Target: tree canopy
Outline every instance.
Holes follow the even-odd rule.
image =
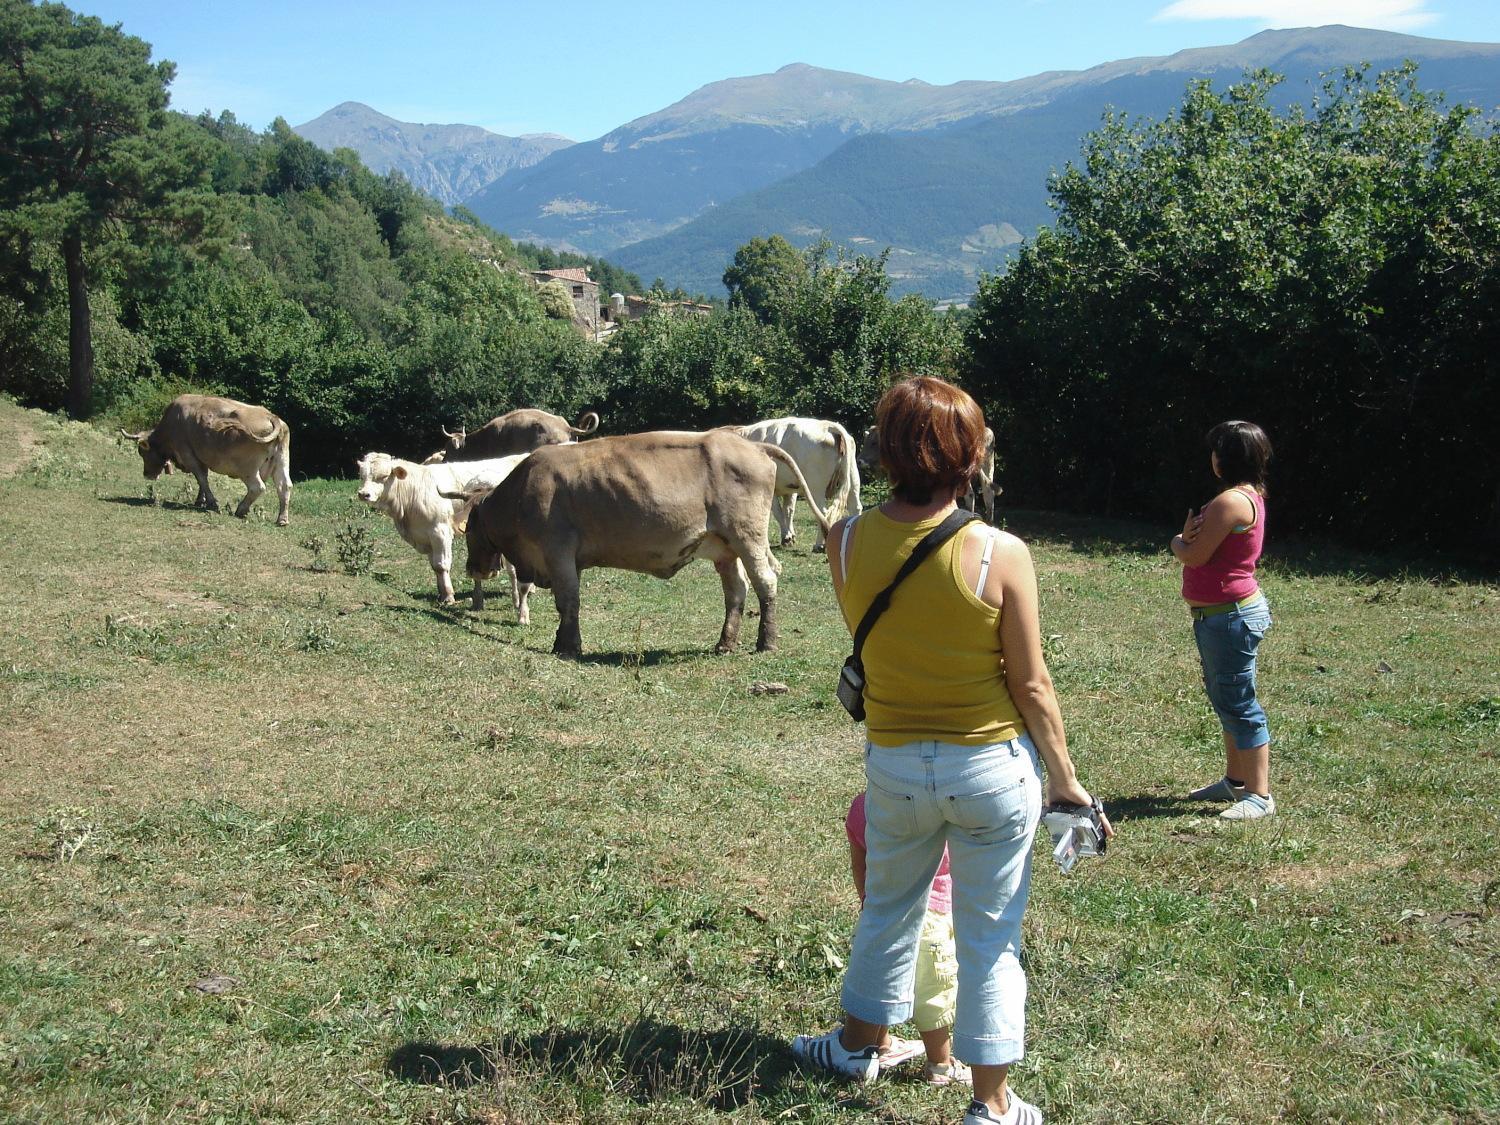
[[[1500,414],[1500,328],[1494,315],[1500,285],[1500,141],[1489,125],[1420,91],[1409,68],[1374,78],[1353,70],[1332,81],[1312,109],[1275,110],[1268,96],[1277,78],[1261,73],[1221,93],[1194,83],[1177,111],[1159,123],[1110,117],[1085,142],[1083,158],[1051,181],[1057,222],[1027,246],[1006,274],[983,282],[967,340],[967,372],[995,416],[1008,494],[1023,503],[1155,516],[1201,503],[1209,486],[1200,438],[1212,423],[1237,416],[1259,421],[1277,445],[1277,521],[1370,542],[1410,536],[1474,543],[1500,530],[1500,458],[1481,421]],[[1402,516],[1416,510],[1429,516],[1407,529]]]

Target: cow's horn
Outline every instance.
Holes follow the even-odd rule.
[[[460,435],[449,432],[446,427],[439,426],[444,435],[451,440],[456,440]]]
[[[600,416],[595,412],[591,411],[584,414],[579,420],[579,426],[569,428],[572,432],[579,435],[590,433],[597,429],[601,421]]]
[[[143,440],[146,435],[146,430],[139,433],[131,433],[121,428],[118,431],[121,436],[130,441],[137,442]]]

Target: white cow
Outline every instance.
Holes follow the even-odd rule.
[[[469,487],[492,487],[505,479],[525,455],[450,464],[421,465],[372,451],[357,462],[361,483],[357,498],[390,516],[403,540],[429,558],[436,577],[441,605],[456,602],[451,579],[452,549],[456,517],[460,504],[442,493],[460,493]],[[529,620],[529,612],[512,578],[513,602],[523,623]]]
[[[774,444],[791,455],[806,482],[807,488],[824,499],[828,516],[831,522],[846,514],[858,515],[862,510],[860,476],[856,461],[857,450],[849,433],[837,422],[803,418],[779,418],[734,428],[750,440]],[[801,489],[794,475],[787,467],[778,465],[773,511],[779,527],[783,547],[792,544],[795,538],[794,516],[797,496]],[[824,550],[825,536],[820,528],[813,547],[814,552]]]
[[[995,437],[991,428],[985,427],[985,445],[977,476],[978,489],[984,500],[986,520],[993,525],[995,520],[995,498],[1003,492],[1003,487],[994,484],[995,470]],[[872,476],[881,473],[878,430],[872,425],[862,435],[858,456],[859,469]],[[975,483],[971,483],[962,504],[970,510],[976,510]]]

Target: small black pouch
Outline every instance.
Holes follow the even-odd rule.
[[[854,721],[863,722],[866,714],[863,696],[864,682],[863,668],[854,656],[850,656],[842,667],[836,692],[838,700]]]

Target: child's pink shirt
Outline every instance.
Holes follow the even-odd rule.
[[[932,883],[927,905],[929,911],[942,914],[951,913],[952,891],[952,880],[949,870],[949,854],[945,845],[940,863]],[[865,842],[866,830],[865,796],[863,792],[854,798],[846,817],[846,830],[850,843],[863,851],[867,850]]]

